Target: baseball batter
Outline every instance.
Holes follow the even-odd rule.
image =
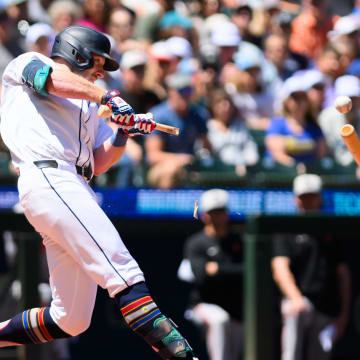
[[[94,84],[95,80],[104,76],[104,72],[117,70],[119,65],[110,55],[110,42],[104,34],[86,27],[72,26],[59,33],[56,37],[50,58],[34,52],[25,53],[10,62],[3,75],[1,126],[1,136],[11,152],[13,164],[19,171],[18,189],[21,204],[29,221],[42,236],[46,249],[53,300],[50,307],[29,309],[0,324],[0,347],[46,342],[58,338],[78,335],[89,327],[95,301],[97,285],[108,290],[110,297],[114,298],[125,320],[131,329],[144,338],[163,359],[194,359],[192,349],[170,320],[162,314],[152,298],[146,285],[142,271],[123,243],[116,229],[97,203],[95,196],[88,183],[93,175],[102,174],[122,157],[128,136],[149,134],[154,130],[155,124],[148,115],[135,115],[132,107],[122,100],[117,90],[106,91]],[[111,121],[118,125],[118,130],[114,133],[97,114],[97,102],[106,105],[114,112]]]

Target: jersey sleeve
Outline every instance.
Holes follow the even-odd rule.
[[[286,234],[277,233],[273,235],[272,242],[272,257],[282,256],[287,257],[291,257],[292,253],[289,238]]]
[[[29,52],[21,55],[16,58],[9,63],[6,68],[3,75],[3,83],[21,84],[24,84],[22,75],[24,69],[31,61],[36,60],[40,60],[45,64],[53,67],[54,63],[52,59],[45,56],[41,54],[34,52]]]

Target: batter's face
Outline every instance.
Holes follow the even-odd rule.
[[[99,55],[93,54],[94,61],[94,65],[92,68],[85,70],[81,71],[81,76],[88,80],[94,83],[97,79],[105,77],[104,76],[104,69],[103,69],[105,62],[105,58]]]

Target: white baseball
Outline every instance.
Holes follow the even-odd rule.
[[[352,106],[352,102],[351,99],[347,96],[338,96],[335,100],[334,105],[337,110],[341,113],[347,113],[351,110]]]

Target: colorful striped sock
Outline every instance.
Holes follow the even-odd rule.
[[[192,350],[183,336],[178,331],[173,323],[163,315],[150,295],[145,283],[138,283],[118,294],[115,298],[119,306],[124,319],[131,329],[144,338],[155,351],[164,359],[170,360],[174,359],[193,359]]]
[[[53,340],[57,338],[62,338],[71,336],[61,330],[52,319],[49,312],[50,307],[45,307],[41,308],[35,308],[27,310],[4,322],[0,323],[0,348],[10,346],[15,346],[27,344],[45,343]]]

